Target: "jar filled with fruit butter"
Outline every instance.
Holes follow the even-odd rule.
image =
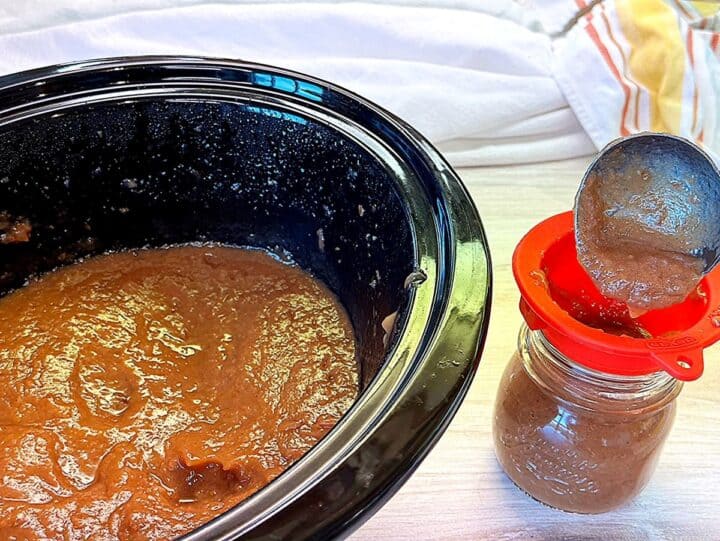
[[[696,291],[680,304],[632,318],[625,304],[603,297],[577,260],[571,211],[551,218],[534,227],[520,242],[513,257],[513,271],[521,293],[520,309],[525,321],[520,331],[518,347],[504,373],[497,393],[493,430],[496,455],[505,472],[518,487],[537,500],[555,508],[578,513],[602,513],[624,505],[641,492],[650,479],[675,418],[676,400],[684,381],[697,379],[703,371],[703,349],[720,339],[720,331],[713,321],[720,312],[720,273],[713,271],[702,279]]]

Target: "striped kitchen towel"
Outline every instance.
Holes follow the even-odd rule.
[[[690,137],[720,155],[720,14],[720,3],[673,0],[275,0],[123,0],[25,0],[0,2],[0,74],[49,64],[107,56],[150,54],[194,54],[253,60],[295,69],[341,84],[373,100],[412,123],[434,143],[454,165],[491,165],[561,159],[590,154],[621,135],[647,130],[665,131]]]
[[[567,0],[543,3],[538,9],[546,31],[557,32],[553,45],[553,73],[574,112],[596,146],[601,147],[614,138],[645,130],[674,133],[694,140],[716,154],[720,154],[720,3],[672,0]],[[576,11],[565,29],[551,26],[563,17],[555,17],[559,13],[567,14],[571,6]]]

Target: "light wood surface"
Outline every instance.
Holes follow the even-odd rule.
[[[496,390],[502,371],[514,349],[521,318],[517,308],[518,293],[509,268],[512,251],[523,234],[543,218],[571,208],[577,184],[590,158],[562,162],[508,167],[463,169],[458,171],[472,194],[481,215],[489,239],[493,261],[494,287],[489,333],[479,369],[469,393],[447,432],[405,486],[373,517],[351,537],[352,541],[397,540],[537,540],[720,541],[720,345],[707,350],[705,373],[700,380],[685,385],[678,402],[678,414],[655,475],[646,490],[632,503],[618,511],[596,516],[575,515],[552,510],[527,497],[506,478],[495,459],[491,438],[491,419]]]

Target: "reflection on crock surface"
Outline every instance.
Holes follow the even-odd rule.
[[[239,502],[272,480],[322,438],[349,408],[357,395],[358,382],[353,331],[344,309],[325,286],[296,267],[281,263],[260,251],[214,246],[186,246],[119,253],[97,257],[46,275],[0,300],[0,384],[4,388],[0,401],[0,533],[30,539],[166,539],[186,533]]]

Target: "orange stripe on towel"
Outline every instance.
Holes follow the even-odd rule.
[[[624,83],[629,82],[624,72],[627,65],[627,59],[623,50],[619,43],[614,36],[609,20],[607,16],[604,4],[600,3],[600,12],[606,27],[608,36],[617,49],[621,57],[623,66],[623,71],[622,78]],[[635,104],[634,127],[635,131],[639,131],[639,102],[640,88],[636,81],[631,81],[634,88],[630,90],[632,94],[634,89],[635,100],[634,99]],[[623,116],[622,123],[627,126],[627,113],[629,109],[630,95],[626,93],[626,98],[623,110]]]
[[[631,94],[630,88],[625,81],[620,71],[614,62],[607,48],[600,37],[592,21],[593,17],[593,13],[589,12],[586,16],[587,23],[586,30],[598,49],[613,75],[620,84],[624,94],[625,100],[620,121],[620,133],[622,137],[631,134],[625,123],[627,115]],[[577,4],[582,8],[585,3],[581,0],[576,0]]]
[[[687,20],[692,22],[696,18],[680,1],[676,0],[674,0],[674,3],[683,14]]]

